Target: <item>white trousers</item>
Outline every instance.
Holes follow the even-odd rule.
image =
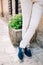
[[[30,41],[34,34],[37,28],[40,21],[42,15],[42,11],[43,7],[42,8],[43,3],[42,2],[41,6],[39,2],[34,2],[36,3],[32,4],[31,0],[21,0],[21,4],[22,12],[23,19],[22,32],[22,39],[20,43],[20,47],[23,48],[24,48],[28,45],[30,45]]]

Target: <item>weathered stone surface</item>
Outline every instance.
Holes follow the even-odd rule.
[[[38,40],[36,40],[38,44],[42,49],[43,47],[43,15],[42,17],[38,28],[37,39]]]
[[[17,30],[13,29],[9,27],[9,32],[10,38],[12,42],[12,43],[14,46],[18,46],[20,41],[21,41],[22,37],[22,30],[21,29]]]
[[[9,38],[8,29],[7,24],[6,26],[6,22],[5,24],[1,19],[0,22],[0,65],[43,65],[43,49],[39,47],[41,46],[37,45],[37,43],[36,42],[32,43],[30,48],[32,53],[32,57],[31,58],[27,57],[24,53],[24,60],[23,58],[24,62],[20,63],[18,59],[17,52],[18,54],[18,48],[14,47],[13,46]]]

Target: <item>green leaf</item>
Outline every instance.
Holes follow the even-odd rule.
[[[9,26],[13,28],[18,29],[22,28],[22,14],[17,14],[12,18],[10,20]]]

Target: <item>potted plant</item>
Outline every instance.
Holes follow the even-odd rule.
[[[16,14],[15,16],[11,18],[8,25],[10,38],[12,43],[14,46],[18,46],[22,38],[22,14]]]
[[[9,32],[10,38],[12,42],[12,43],[14,46],[18,46],[22,38],[22,14],[16,14],[15,16],[10,19],[8,27],[9,27]],[[35,40],[36,36],[36,32],[35,34],[31,40],[31,42]]]

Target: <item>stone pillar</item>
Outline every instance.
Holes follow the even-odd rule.
[[[18,0],[18,13],[21,13],[22,12],[21,8],[21,4],[20,0]]]
[[[1,16],[3,17],[4,16],[3,11],[3,0],[1,0]]]
[[[12,0],[12,14],[14,17],[15,13],[15,0]]]
[[[12,0],[8,0],[8,4],[9,10],[9,15],[12,15]]]

